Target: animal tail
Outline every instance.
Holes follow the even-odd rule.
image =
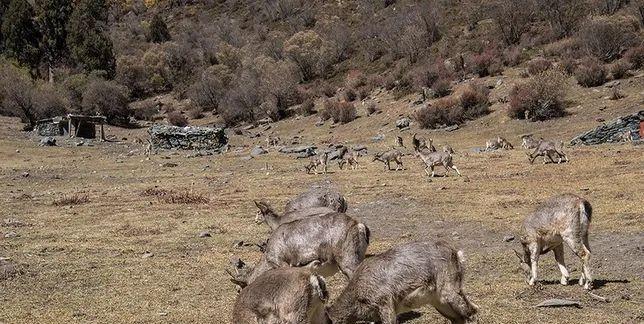
[[[363,236],[367,244],[367,246],[370,242],[370,231],[368,227],[364,224],[363,223],[359,223],[358,225],[358,229],[359,233]]]
[[[322,277],[318,275],[312,274],[309,278],[309,282],[311,286],[313,294],[318,296],[323,302],[327,301],[329,296],[325,281]]]
[[[580,211],[580,219],[581,223],[590,226],[591,221],[592,217],[592,207],[588,201],[584,199],[581,200],[579,205]]]

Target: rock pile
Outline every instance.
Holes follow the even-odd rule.
[[[219,152],[223,151],[227,145],[228,139],[223,128],[201,127],[192,127],[194,126],[180,127],[157,124],[150,127],[148,131],[154,149],[173,149],[196,150],[214,151]]]
[[[572,145],[584,144],[585,145],[592,145],[605,143],[618,142],[624,140],[624,134],[629,131],[633,140],[640,140],[640,135],[639,131],[640,127],[640,123],[644,120],[644,109],[631,115],[621,117],[597,127],[594,129],[577,136],[570,141]]]

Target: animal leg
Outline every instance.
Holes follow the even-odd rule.
[[[588,247],[584,244],[578,240],[568,237],[564,237],[564,240],[578,257],[581,259],[582,267],[582,274],[580,277],[579,284],[584,286],[584,288],[589,290],[592,289],[592,278],[590,268],[590,251]]]
[[[461,174],[457,167],[454,165],[452,165],[451,168],[453,168],[456,172],[458,176],[461,176]]]
[[[379,309],[378,310],[380,321],[383,324],[397,324],[397,318],[395,309],[393,305],[393,302],[389,301],[386,305],[380,305]]]
[[[560,245],[554,248],[553,249],[554,255],[559,268],[562,275],[560,282],[563,285],[568,285],[569,273],[566,267],[564,259],[564,253],[563,244],[560,244]]]
[[[538,262],[541,248],[536,244],[531,244],[529,247],[531,263],[531,275],[528,283],[531,287],[532,286],[534,285],[537,279],[538,266]]]
[[[431,173],[431,177],[434,177],[435,175],[434,166],[432,165],[430,165]]]

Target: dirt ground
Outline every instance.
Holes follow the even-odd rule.
[[[265,199],[281,210],[287,200],[315,183],[331,182],[342,190],[349,203],[349,214],[365,222],[373,232],[368,254],[376,254],[405,241],[445,239],[466,252],[467,264],[465,290],[481,308],[480,323],[641,323],[644,319],[644,156],[641,145],[620,144],[565,148],[572,162],[560,164],[529,164],[522,149],[477,154],[471,150],[497,134],[504,135],[519,148],[518,134],[530,132],[549,138],[565,140],[598,124],[597,118],[609,119],[641,109],[643,100],[641,77],[623,87],[630,96],[617,102],[600,99],[610,90],[602,88],[573,92],[569,97],[570,115],[556,121],[533,123],[508,120],[496,104],[494,113],[453,132],[412,130],[403,132],[393,129],[396,118],[409,113],[409,103],[382,95],[383,113],[344,125],[315,127],[315,116],[275,123],[269,131],[287,140],[301,134],[303,143],[343,143],[368,145],[370,153],[389,147],[397,134],[409,142],[413,132],[432,138],[440,145],[448,143],[456,150],[455,162],[464,176],[438,177],[429,182],[414,156],[404,156],[405,171],[382,172],[382,165],[364,156],[358,170],[340,170],[333,164],[329,175],[307,175],[301,170],[304,162],[269,149],[270,153],[247,161],[248,149],[264,141],[264,137],[231,136],[232,150],[224,155],[188,158],[186,152],[162,152],[146,160],[134,138],[145,136],[145,129],[106,129],[120,141],[78,147],[61,139],[58,147],[38,147],[38,139],[22,132],[14,119],[0,119],[0,256],[17,265],[20,272],[0,282],[0,323],[181,323],[194,322],[229,323],[236,292],[224,271],[234,254],[251,263],[258,260],[261,254],[255,247],[234,247],[235,241],[260,242],[268,236],[268,227],[254,224],[254,199]],[[566,247],[566,257],[574,283],[565,287],[558,284],[559,273],[552,255],[544,256],[539,266],[541,283],[536,289],[527,287],[512,251],[519,243],[502,241],[505,236],[517,234],[521,221],[537,204],[552,195],[567,192],[578,194],[591,201],[594,211],[590,239],[596,294],[609,298],[609,304],[592,299],[576,282],[580,268],[578,259]],[[141,195],[144,190],[155,187],[200,194],[210,199],[208,204],[176,204]],[[399,317],[406,323],[442,323],[442,317],[429,306]],[[582,301],[582,308],[534,308],[542,300],[556,297]],[[327,281],[333,299],[347,282],[339,273]],[[88,196],[88,203],[58,207],[55,202],[75,196]],[[385,133],[385,141],[372,143],[371,136]],[[160,166],[167,162],[177,163],[175,167]],[[212,237],[198,237],[205,230]],[[208,119],[195,122],[209,124]]]

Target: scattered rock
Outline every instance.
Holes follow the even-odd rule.
[[[251,155],[247,156],[244,156],[240,158],[243,161],[249,161],[254,158],[252,157],[254,156],[249,156]]]
[[[410,126],[411,121],[410,119],[405,117],[406,118],[402,118],[396,121],[396,127],[400,129],[407,128]]]
[[[504,236],[503,241],[506,242],[510,242],[514,240],[515,238],[515,236],[511,235],[506,235],[508,236]]]
[[[20,220],[12,218],[7,218],[3,220],[3,221],[0,225],[4,227],[23,227],[28,226],[30,225]]]
[[[21,176],[25,178],[29,177],[30,175],[30,173],[28,172],[25,172],[21,173]]]
[[[177,167],[178,165],[177,163],[168,162],[161,164],[162,167],[166,167],[169,168],[173,167]]]
[[[606,119],[599,117],[601,118],[596,118],[596,121],[599,122],[604,122],[605,120]]]
[[[317,149],[317,147],[313,145],[302,145],[304,146],[287,147],[283,147],[279,149],[280,154],[281,153],[289,154],[300,153],[305,152]]]
[[[211,237],[211,234],[207,231],[203,231],[199,233],[199,237],[202,238]]]
[[[78,146],[83,146],[85,144],[84,141],[78,141],[80,142],[76,142],[75,145]]]
[[[40,146],[56,146],[56,139],[53,137],[47,136],[49,137],[45,137],[40,140]]]
[[[581,303],[578,301],[554,298],[555,299],[550,299],[542,301],[542,302],[535,306],[536,307],[574,307],[581,308]]]
[[[15,153],[20,153],[20,150],[18,149],[16,149]]]
[[[151,252],[147,251],[143,253],[142,258],[150,258],[154,256],[155,255]]]
[[[460,128],[459,127],[457,124],[455,124],[444,128],[445,131],[449,132],[454,131]]]
[[[261,155],[266,154],[269,152],[260,146],[256,146],[251,150],[250,155],[251,156],[255,157]]]
[[[15,238],[20,236],[20,235],[13,231],[9,231],[11,232],[8,232],[4,234],[4,238]]]
[[[618,142],[622,140],[625,132],[630,131],[634,141],[639,139],[639,127],[641,121],[644,120],[644,110],[640,110],[640,111],[631,115],[624,116],[608,122],[593,129],[577,136],[571,140],[571,145],[576,145],[580,144],[587,145],[592,145],[605,143]]]
[[[148,131],[153,149],[174,149],[197,150],[208,150],[214,152],[223,152],[227,146],[228,138],[223,128],[203,127],[195,127],[193,126],[181,127],[157,124],[149,128]]]
[[[605,84],[605,87],[608,88],[612,88],[616,86],[619,86],[621,82],[619,80],[616,80],[609,82]]]
[[[378,134],[370,139],[374,142],[379,142],[383,140],[384,140],[385,136],[384,134]]]

